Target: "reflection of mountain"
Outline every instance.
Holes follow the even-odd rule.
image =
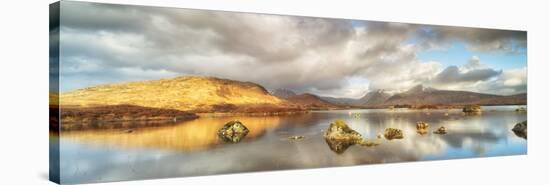
[[[61,104],[67,106],[77,106],[118,105],[125,104],[156,108],[174,109],[186,111],[203,112],[279,112],[296,111],[300,109],[286,101],[272,95],[262,86],[249,82],[243,82],[211,77],[186,76],[177,78],[146,81],[131,82],[127,83],[102,85],[82,89],[61,94]]]
[[[223,143],[216,134],[219,128],[223,127],[226,122],[233,120],[240,120],[250,131],[244,139],[245,142],[262,136],[268,129],[272,129],[278,127],[280,123],[280,117],[269,116],[265,117],[226,117],[210,118],[206,117],[193,120],[173,126],[167,127],[151,128],[137,129],[132,132],[116,131],[89,131],[61,132],[63,138],[91,144],[104,145],[110,145],[122,148],[146,148],[157,149],[174,150],[195,151],[208,149],[218,144]]]

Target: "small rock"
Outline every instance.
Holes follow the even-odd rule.
[[[394,128],[389,128],[385,129],[384,137],[388,140],[398,139],[402,139],[403,137],[403,135],[402,130]]]
[[[293,140],[300,140],[305,138],[305,136],[300,136],[302,135],[298,136],[292,136],[288,137],[288,139]]]
[[[417,121],[416,128],[418,130],[424,130],[429,128],[429,124],[425,122],[419,121],[418,123]]]
[[[424,129],[420,129],[422,130],[417,130],[416,132],[421,135],[424,135],[428,133],[428,131]]]
[[[447,133],[447,129],[444,127],[442,126],[435,131],[433,132],[436,134],[446,134]]]
[[[512,130],[518,137],[523,137],[521,138],[527,139],[527,121],[523,121],[523,122],[518,123],[514,126]]]
[[[419,121],[421,122],[417,122],[416,126],[417,132],[418,134],[423,135],[427,134],[428,131],[426,130],[429,128],[429,124],[425,122]]]
[[[377,146],[381,143],[369,140],[364,140],[359,143],[362,147],[363,146],[368,147]]]
[[[527,111],[525,107],[520,107],[514,110],[517,112],[526,112]]]

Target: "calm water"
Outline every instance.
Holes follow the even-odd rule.
[[[484,113],[476,116],[466,116],[459,110],[361,110],[319,111],[300,115],[260,117],[233,117],[213,118],[205,117],[171,126],[157,128],[137,129],[130,133],[122,131],[88,131],[63,133],[60,140],[61,164],[61,178],[63,183],[77,183],[144,179],[149,178],[178,177],[256,171],[309,168],[417,161],[527,154],[527,141],[511,132],[514,124],[527,119],[527,114],[514,112],[515,106],[483,107]],[[374,139],[388,127],[403,129],[404,139],[390,141],[380,138],[381,144],[375,147],[351,146],[341,153],[337,153],[331,150],[321,135],[334,119],[344,119],[350,127],[359,132],[367,139]],[[216,131],[225,123],[236,118],[249,128],[250,132],[243,141],[237,144],[224,144],[217,138]],[[418,120],[430,123],[430,130],[443,126],[447,127],[449,134],[441,135],[429,133],[425,135],[416,134],[415,124]],[[287,138],[294,135],[304,135],[305,139],[293,142]],[[361,114],[358,118],[350,116],[349,112]]]

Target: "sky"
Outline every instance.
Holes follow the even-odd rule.
[[[368,21],[244,13],[137,6],[115,5],[65,1],[61,3],[61,18],[59,32],[60,90],[64,92],[101,84],[167,78],[190,75],[210,76],[257,83],[269,89],[284,88],[300,93],[312,93],[323,96],[359,98],[369,91],[382,90],[392,93],[402,92],[417,85],[422,85],[438,89],[459,90],[505,95],[527,92],[527,32],[521,31],[442,26]]]

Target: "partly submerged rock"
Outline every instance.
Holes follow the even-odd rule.
[[[331,150],[338,154],[341,154],[351,146],[355,144],[355,142],[351,142],[338,140],[333,140],[325,138],[325,140],[327,144]]]
[[[482,110],[480,106],[478,105],[467,105],[463,107],[463,112],[469,115],[473,115],[480,114]]]
[[[428,133],[429,124],[425,122],[419,121],[416,125],[417,133],[421,135],[424,135]]]
[[[232,143],[236,143],[240,141],[247,135],[249,131],[247,127],[243,125],[240,121],[236,120],[235,121],[231,121],[227,123],[221,128],[218,131],[218,135],[223,141]]]
[[[446,134],[447,133],[447,129],[443,126],[439,127],[436,131],[433,132],[436,134]]]
[[[514,110],[517,112],[526,112],[527,111],[525,107],[520,107]]]
[[[361,144],[363,141],[362,135],[357,132],[349,127],[343,120],[337,120],[330,124],[329,128],[325,131],[324,136],[326,142],[331,150],[339,154],[343,153],[346,149],[353,145],[357,144]]]
[[[329,128],[325,131],[324,136],[326,139],[344,141],[354,142],[361,141],[362,139],[362,135],[357,132],[349,127],[343,120],[336,120],[336,121],[330,124]]]
[[[402,139],[403,137],[403,135],[402,130],[394,128],[386,128],[384,133],[384,137],[388,140],[398,139]]]
[[[301,140],[305,138],[305,136],[298,135],[296,136],[292,136],[288,137],[288,139],[293,140]]]
[[[523,122],[518,123],[514,126],[512,130],[516,136],[521,137],[525,139],[527,139],[527,121],[523,121]]]
[[[362,146],[369,147],[376,146],[380,144],[380,142],[378,141],[366,140],[364,140],[358,143],[358,144]]]
[[[422,135],[426,135],[428,132],[428,130],[424,129],[420,129],[416,131],[418,134]]]
[[[429,124],[425,122],[420,121],[416,123],[416,129],[419,130],[424,130],[429,128]]]

